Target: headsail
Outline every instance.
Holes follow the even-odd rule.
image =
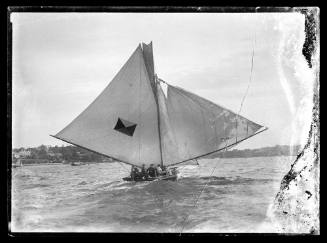
[[[168,154],[171,152],[164,150],[172,147],[177,148],[176,152],[174,148],[174,158],[163,162],[166,164],[174,164],[203,156],[236,143],[256,133],[262,126],[251,121],[205,99],[183,89],[169,85],[168,86],[166,105],[168,119],[165,121],[171,130],[168,135],[173,134],[173,140],[176,145],[163,147],[164,154]],[[168,136],[166,132],[164,134]]]
[[[160,149],[158,133],[157,107],[144,60],[141,46],[138,47],[126,63],[102,93],[74,120],[65,128],[56,135],[55,137],[71,143],[119,160],[128,163],[136,165],[156,163],[160,160]]]
[[[161,86],[159,82],[157,82],[157,93],[159,109],[160,114],[159,118],[160,124],[161,144],[162,148],[162,156],[163,164],[169,164],[169,162],[175,161],[179,161],[180,157],[178,151],[178,144],[174,134],[174,132],[171,126],[167,105],[167,100],[165,96]]]
[[[157,112],[158,130],[159,145],[160,157],[160,161],[157,162],[160,163],[162,167],[163,165],[162,150],[162,146],[161,142],[162,142],[160,125],[160,115],[157,92],[157,86],[156,88],[157,83],[158,83],[155,75],[154,66],[153,52],[152,41],[148,44],[142,43],[142,47],[144,60],[148,74],[151,85],[155,98],[155,100],[157,108]]]
[[[152,87],[155,93],[155,77],[154,66],[153,51],[152,42],[151,42],[148,44],[142,43],[142,47],[144,60],[147,72],[148,72],[149,79]]]

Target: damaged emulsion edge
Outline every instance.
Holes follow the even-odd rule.
[[[320,222],[319,218],[320,214],[319,202],[320,192],[320,122],[319,92],[320,88],[319,72],[319,36],[320,32],[319,19],[320,12],[318,7],[310,8],[296,8],[295,11],[305,15],[305,41],[303,45],[302,52],[307,62],[310,69],[314,68],[315,79],[313,86],[313,102],[312,119],[307,141],[303,149],[297,156],[289,171],[284,177],[281,182],[280,190],[277,194],[273,205],[272,216],[273,222],[279,233],[293,233],[320,234]]]

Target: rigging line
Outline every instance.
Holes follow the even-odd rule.
[[[179,170],[183,170],[188,164],[185,164],[180,167],[179,166]],[[189,161],[196,161],[197,164],[195,165],[199,166],[199,164],[197,160],[198,159],[193,159]]]
[[[160,85],[160,83],[157,83],[157,79],[155,75],[154,81],[155,79],[156,90],[156,94],[155,92],[156,97],[157,109],[158,128],[159,143],[160,155],[160,164],[162,168],[163,166],[163,158],[162,147],[163,147],[161,134],[161,130],[160,115],[160,108],[158,94],[158,89],[157,85]]]
[[[175,88],[176,92],[177,92],[182,95],[192,100],[192,102],[194,98],[191,96],[195,96],[200,99],[210,103],[212,106],[220,108],[237,115],[236,111],[235,112],[219,104],[217,104],[211,101],[199,96],[196,94],[189,91],[183,89],[179,87],[171,85],[168,85],[174,88]],[[208,107],[197,103],[197,105],[206,110],[211,110]],[[222,115],[219,116],[215,118],[218,118]],[[239,115],[238,115],[239,117],[243,117]]]
[[[142,79],[142,75],[141,73],[142,69],[140,66],[139,70],[139,85],[138,96],[139,94],[138,100],[140,101],[141,93],[140,95],[142,87],[141,85]],[[141,161],[141,157],[140,159],[141,151],[141,132],[139,132],[138,141],[139,142],[138,150],[139,164]],[[138,115],[139,113],[138,120],[139,124],[143,124],[141,122],[141,114],[140,110],[141,102],[140,103],[139,101],[138,110]],[[143,51],[142,50],[142,57],[140,54],[140,65],[142,64],[142,58],[144,58],[143,54],[144,55]],[[143,60],[144,62],[144,59]]]
[[[158,94],[158,85],[160,85],[160,82],[158,82],[158,79],[155,64],[153,56],[153,51],[152,40],[151,42],[152,57],[153,71],[153,75],[151,78],[153,82],[152,82],[154,85],[154,91],[155,99],[157,107],[157,111],[158,127],[159,146],[160,156],[160,164],[162,168],[163,166],[163,147],[161,133],[160,114],[160,108]]]
[[[209,177],[209,180],[204,186],[200,192],[194,203],[193,208],[195,208],[203,192],[206,188],[209,183],[211,182],[211,178],[218,165],[219,157],[216,162],[216,164],[211,173]],[[182,228],[180,232],[180,236],[183,231],[187,223],[188,217],[189,219],[190,214],[187,214],[182,223]],[[226,141],[226,145],[225,147],[227,148],[227,143]],[[224,152],[227,150],[226,148],[226,150]]]
[[[248,93],[252,79],[253,75],[253,66],[254,54],[255,50],[256,38],[256,33],[254,36],[254,40],[252,52],[251,63],[251,67],[250,76],[247,88],[245,93],[242,99],[240,107],[238,114],[239,115],[241,111],[244,101]]]
[[[248,94],[249,89],[252,81],[253,73],[253,64],[254,56],[256,41],[256,33],[254,30],[254,40],[252,45],[252,49],[251,66],[250,75],[248,85],[245,93],[241,101],[240,108],[237,114],[236,119],[236,142],[237,140],[238,131],[237,124],[238,126],[238,121],[245,99]]]

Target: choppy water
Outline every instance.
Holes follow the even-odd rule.
[[[267,211],[279,189],[281,178],[289,170],[294,157],[259,157],[248,158],[205,160],[199,160],[200,166],[192,165],[181,166],[178,181],[140,182],[125,182],[120,179],[128,175],[130,167],[119,163],[106,163],[77,166],[63,165],[42,165],[26,166],[13,169],[12,174],[12,231],[49,231],[128,232],[180,232],[184,225],[184,232],[251,232],[270,231],[261,227],[267,220]],[[207,183],[196,206],[194,204],[201,191]],[[217,166],[212,176],[210,175],[217,162]]]

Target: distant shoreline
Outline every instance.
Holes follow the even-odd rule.
[[[301,149],[300,145],[293,146],[285,145],[275,145],[277,146],[269,147],[264,147],[256,149],[245,149],[241,150],[235,149],[220,153],[215,156],[215,157],[224,158],[241,158],[258,157],[262,157],[283,156],[295,156],[299,153]]]
[[[252,158],[258,158],[263,157],[261,158],[270,157],[295,157],[295,155],[274,155],[270,156],[262,156],[244,157],[236,157],[212,158],[202,158],[198,160],[200,161],[203,159],[233,159]],[[15,166],[14,168],[24,167],[28,166],[38,166],[43,165],[41,166],[54,165],[65,165],[69,166],[71,164],[69,163],[34,163],[24,164],[24,162],[22,166]],[[119,163],[119,161],[114,161],[110,162],[78,162],[76,163],[81,163],[77,166],[82,166],[94,164],[113,163]],[[186,164],[188,163],[186,162],[184,163]],[[182,166],[183,164],[183,163],[181,164]]]
[[[59,147],[60,146],[48,146],[42,145],[35,148],[14,148],[12,151],[12,165],[22,162],[24,165],[35,164],[60,164],[81,163],[83,164],[116,162],[115,160],[86,150],[72,145]],[[264,157],[287,156],[295,156],[299,153],[301,148],[300,145],[293,146],[285,145],[278,145],[271,147],[265,147],[254,149],[245,149],[241,150],[235,149],[203,157],[203,159],[224,158],[241,158]]]

